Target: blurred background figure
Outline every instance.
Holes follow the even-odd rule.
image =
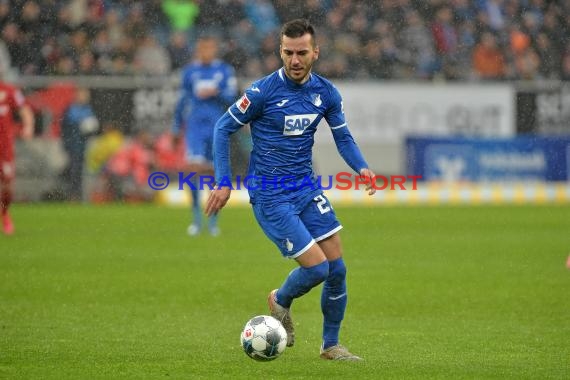
[[[174,32],[175,31],[183,32],[191,40],[194,32],[195,21],[200,11],[200,6],[193,1],[189,0],[164,0],[162,3],[162,11],[168,18],[170,30]]]
[[[504,79],[506,72],[506,61],[503,51],[497,43],[496,37],[490,32],[485,32],[481,35],[480,42],[476,44],[473,54],[473,69],[476,76],[481,79],[488,80],[499,80]]]
[[[107,181],[108,199],[114,201],[151,201],[154,193],[147,183],[151,171],[154,166],[153,137],[148,131],[140,129],[136,132],[133,138],[129,140],[111,156],[104,168],[104,176]]]
[[[179,31],[175,31],[171,36],[168,43],[167,48],[168,54],[170,58],[171,66],[171,70],[178,70],[188,63],[191,57],[191,52],[189,48],[187,38],[185,34]]]
[[[115,121],[107,121],[102,124],[100,135],[91,138],[87,147],[86,158],[86,168],[88,174],[92,180],[89,195],[89,200],[96,203],[112,201],[115,198],[109,190],[105,170],[110,159],[116,152],[120,150],[125,143],[126,138]]]
[[[21,137],[25,139],[32,139],[34,130],[34,115],[30,107],[26,104],[25,99],[20,89],[3,81],[3,72],[0,70],[0,208],[2,219],[2,226],[4,234],[9,235],[13,234],[15,229],[14,224],[8,211],[13,197],[13,185],[15,177],[14,148],[14,142],[17,131],[17,126],[14,116],[16,114],[22,124]]]
[[[171,67],[171,62],[168,50],[164,46],[159,45],[155,37],[149,34],[143,37],[140,44],[134,53],[133,66],[135,73],[141,74],[160,75],[166,75],[170,73]]]
[[[61,136],[64,149],[68,157],[68,165],[64,171],[63,176],[68,187],[68,196],[71,201],[83,201],[83,179],[85,156],[88,138],[96,133],[99,128],[99,122],[94,112],[90,103],[91,97],[89,89],[85,88],[78,88],[74,100],[69,106],[64,113],[61,125]]]
[[[188,172],[196,172],[195,178],[201,175],[213,175],[213,158],[212,154],[213,132],[215,123],[237,96],[237,83],[233,67],[218,58],[219,42],[215,36],[202,36],[197,41],[194,61],[185,67],[182,74],[182,87],[181,96],[177,104],[172,128],[173,134],[179,138],[185,138],[187,163],[186,168]],[[188,234],[192,236],[199,234],[202,228],[202,219],[199,183],[195,182],[196,189],[191,189],[192,203],[192,221],[187,230]],[[217,216],[211,216],[208,225],[210,234],[215,236],[219,234],[219,229],[217,223]]]
[[[124,134],[120,130],[116,122],[108,121],[103,124],[102,126],[100,135],[92,138],[87,151],[87,158],[86,162],[88,171],[93,174],[97,174],[101,172],[110,158],[123,146],[125,138]]]

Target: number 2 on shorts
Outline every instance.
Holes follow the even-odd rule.
[[[330,211],[331,209],[332,208],[328,205],[327,204],[327,199],[322,196],[324,195],[319,195],[314,198],[314,201],[319,202],[317,203],[317,207],[322,215]]]

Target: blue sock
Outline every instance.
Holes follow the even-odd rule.
[[[289,309],[294,299],[300,297],[325,280],[329,274],[329,265],[328,261],[325,261],[312,267],[299,267],[290,272],[284,283],[278,290],[276,296],[276,300],[278,304]]]
[[[201,227],[202,221],[201,209],[200,200],[200,194],[199,190],[197,190],[191,189],[192,212],[193,220],[192,218],[192,223],[200,227]],[[198,187],[198,184],[194,182],[194,186]]]
[[[344,315],[347,303],[346,280],[346,268],[343,259],[341,258],[329,262],[329,274],[324,283],[321,298],[321,307],[324,318],[323,329],[323,349],[339,344],[339,332]]]
[[[215,214],[211,216],[210,215],[208,222],[208,226],[210,230],[211,230],[216,227],[217,227],[217,223],[219,214]]]

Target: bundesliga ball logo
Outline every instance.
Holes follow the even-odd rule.
[[[281,323],[276,319],[270,316],[261,315],[252,318],[246,324],[241,334],[240,341],[244,352],[250,357],[259,361],[270,361],[275,359],[282,354],[286,347],[287,339],[287,335],[285,330]]]

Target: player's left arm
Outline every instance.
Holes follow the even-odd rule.
[[[331,129],[336,146],[339,153],[346,163],[357,173],[366,180],[366,189],[369,195],[373,195],[375,192],[373,185],[375,174],[369,167],[360,150],[349,130],[345,117],[342,104],[342,100],[338,92],[334,87],[330,99],[331,103],[327,112],[325,118]]]
[[[19,108],[19,116],[22,123],[22,139],[28,140],[32,138],[34,133],[34,127],[35,119],[33,111],[29,105],[26,104]]]
[[[345,124],[345,127],[335,128],[331,128],[337,149],[346,163],[366,181],[366,190],[370,196],[375,193],[375,189],[373,186],[375,174],[368,166],[360,150],[354,140]]]
[[[32,138],[34,133],[34,128],[35,118],[32,109],[29,104],[27,104],[24,96],[20,89],[15,89],[12,96],[12,106],[18,110],[18,115],[21,121],[22,125],[22,138],[27,140]]]
[[[185,128],[184,124],[187,118],[188,106],[189,105],[191,96],[192,96],[193,86],[191,78],[191,74],[188,68],[185,68],[182,75],[181,85],[179,98],[176,104],[173,117],[173,121],[171,130],[174,136],[180,137],[181,133]]]

